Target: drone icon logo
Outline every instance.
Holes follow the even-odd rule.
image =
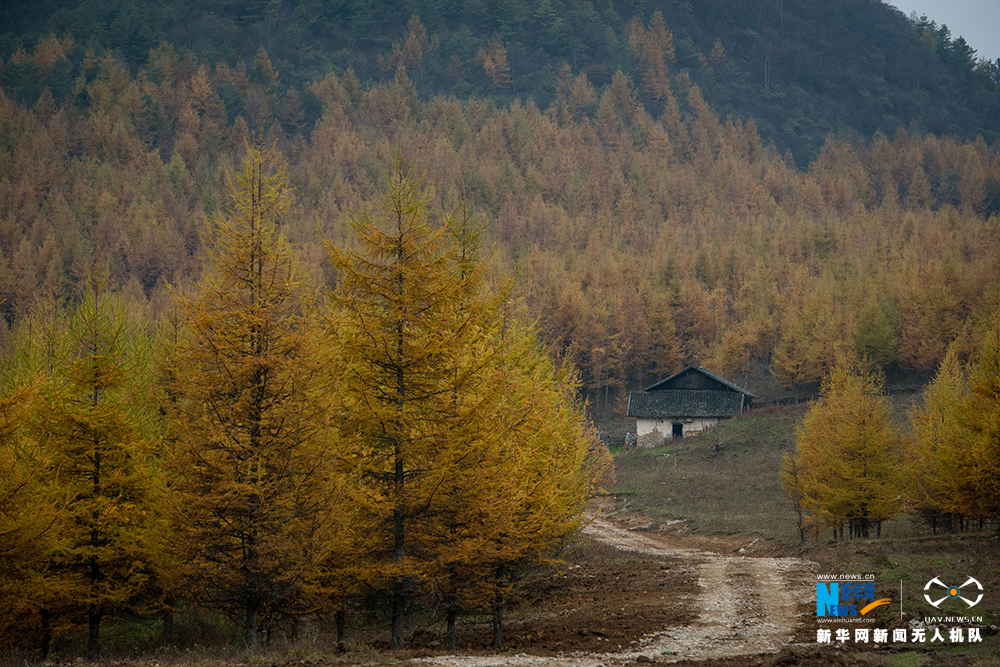
[[[924,590],[924,597],[927,602],[936,608],[947,599],[960,599],[964,602],[971,608],[980,602],[983,597],[983,587],[979,581],[971,577],[964,583],[960,586],[948,586],[936,577],[926,583]],[[947,590],[945,596],[935,601],[931,597],[927,592],[933,585],[936,585]],[[962,595],[963,589],[966,589],[972,585],[978,590],[978,596],[974,601]]]

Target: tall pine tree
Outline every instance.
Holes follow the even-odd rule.
[[[192,299],[181,299],[189,320],[162,375],[167,381],[165,407],[168,414],[168,465],[171,475],[163,500],[179,564],[175,585],[205,606],[227,614],[242,626],[246,647],[257,645],[262,619],[298,611],[333,536],[325,529],[334,504],[330,492],[328,412],[333,398],[326,376],[324,336],[308,294],[299,282],[289,245],[276,226],[287,204],[283,171],[274,168],[274,154],[256,143],[248,146],[242,172],[231,177],[232,196],[227,212],[216,221],[208,251],[208,265]]]
[[[810,408],[797,435],[794,465],[798,476],[798,492],[801,506],[827,527],[837,530],[849,525],[852,537],[868,537],[873,524],[880,533],[881,521],[897,516],[902,510],[900,495],[902,491],[901,452],[899,437],[889,419],[888,403],[882,394],[880,378],[858,368],[856,363],[842,356],[822,384],[822,395]]]
[[[150,540],[146,509],[152,483],[152,434],[142,402],[149,354],[145,333],[128,319],[124,298],[108,290],[105,277],[90,279],[82,300],[67,323],[65,343],[55,345],[60,352],[51,365],[43,359],[43,374],[28,419],[28,435],[37,442],[40,466],[36,474],[40,488],[50,488],[65,499],[55,523],[41,597],[64,612],[81,606],[88,627],[87,658],[96,659],[100,650],[100,627],[106,614],[130,608],[145,588],[149,575]]]
[[[391,590],[392,648],[404,647],[404,612],[408,598],[420,590],[433,589],[444,602],[448,624],[448,645],[455,645],[454,623],[460,610],[493,606],[497,618],[514,564],[549,555],[554,544],[575,529],[583,502],[591,490],[594,441],[574,400],[575,385],[554,367],[532,329],[513,324],[505,308],[506,288],[488,290],[477,254],[477,234],[467,211],[438,230],[426,218],[426,196],[401,159],[395,158],[384,197],[353,221],[360,243],[359,253],[331,252],[341,279],[335,294],[340,337],[336,367],[345,384],[343,408],[335,420],[344,443],[343,461],[365,484],[359,503],[375,528],[366,547],[373,565],[367,575],[371,584]]]

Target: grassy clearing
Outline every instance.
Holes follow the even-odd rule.
[[[797,541],[796,514],[781,487],[779,472],[783,452],[794,449],[795,431],[806,409],[804,405],[762,411],[723,422],[706,433],[658,448],[617,454],[615,494],[627,497],[633,507],[659,519],[686,519],[693,530],[703,533],[758,533],[777,540],[790,542]]]
[[[694,532],[710,534],[754,533],[779,542],[798,543],[797,517],[781,485],[780,470],[783,452],[793,452],[796,432],[808,408],[806,404],[759,409],[749,414],[725,421],[705,433],[657,448],[632,452],[615,452],[617,482],[614,494],[628,498],[634,508],[662,520],[686,519]],[[907,433],[909,414],[920,394],[902,394],[890,398],[891,417],[903,433]],[[883,524],[883,537],[914,537],[924,533],[924,528],[904,517]]]

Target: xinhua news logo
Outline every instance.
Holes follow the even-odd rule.
[[[875,599],[874,582],[836,582],[817,582],[817,617],[828,617],[845,618],[863,616],[877,607],[891,603],[891,598]]]

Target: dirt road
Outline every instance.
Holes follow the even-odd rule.
[[[720,658],[776,652],[792,640],[801,613],[807,610],[811,602],[809,582],[814,566],[809,562],[792,558],[754,557],[752,553],[727,555],[733,550],[728,544],[713,551],[712,540],[685,537],[670,533],[652,533],[627,528],[606,514],[595,517],[583,532],[593,539],[626,551],[687,560],[697,573],[700,592],[693,604],[699,615],[693,624],[665,628],[649,635],[622,651],[602,653],[575,653],[558,656],[535,656],[526,654],[485,656],[441,656],[425,660],[432,664],[459,667],[525,666],[560,667],[633,664],[637,661],[665,663],[686,659]]]

